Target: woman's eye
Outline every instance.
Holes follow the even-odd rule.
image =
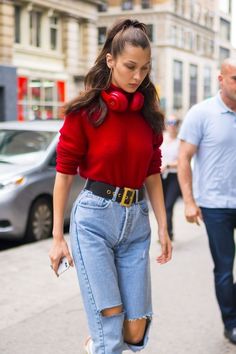
[[[134,70],[136,68],[133,66],[126,65],[127,68],[131,70]]]

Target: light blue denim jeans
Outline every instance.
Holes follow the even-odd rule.
[[[78,276],[81,291],[87,316],[90,333],[93,341],[93,354],[119,354],[129,349],[135,352],[143,349],[147,342],[150,322],[152,315],[149,254],[151,232],[148,214],[148,206],[146,200],[133,204],[129,207],[125,207],[114,201],[105,199],[95,195],[90,191],[83,189],[74,204],[72,212],[70,229],[72,253]],[[141,345],[125,344],[123,337],[123,327],[124,319],[133,320],[147,318],[147,329]],[[123,313],[109,317],[101,315],[102,310],[115,307],[121,304],[123,308]]]

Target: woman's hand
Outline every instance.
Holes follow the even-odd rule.
[[[161,264],[164,264],[171,260],[172,254],[172,245],[167,231],[161,231],[161,229],[158,233],[159,235],[159,239],[161,246],[161,255],[156,258],[157,262]]]
[[[73,260],[69,251],[67,243],[64,238],[63,236],[62,238],[58,239],[53,239],[52,247],[51,248],[49,253],[49,257],[51,262],[51,267],[57,275],[57,271],[61,260],[63,257],[66,257],[71,267],[72,265],[73,267]]]

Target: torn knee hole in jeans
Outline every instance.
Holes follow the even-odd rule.
[[[120,306],[116,306],[108,308],[107,308],[100,310],[101,315],[104,317],[109,317],[118,316],[123,314],[123,309],[122,305],[118,305]]]
[[[148,315],[144,315],[144,316],[132,319],[127,319],[129,318],[125,319],[129,322],[131,322],[144,319],[148,320],[148,322],[150,322],[152,318],[152,317]]]

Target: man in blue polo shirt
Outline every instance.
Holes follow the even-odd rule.
[[[233,278],[233,266],[235,254],[234,229],[236,229],[236,60],[226,59],[222,64],[219,78],[220,90],[215,97],[210,98],[192,107],[186,115],[179,134],[181,140],[178,167],[178,175],[185,205],[185,214],[187,221],[199,224],[200,219],[204,220],[209,240],[209,244],[214,263],[214,274],[216,295],[221,312],[226,336],[232,343],[236,345],[236,285]],[[190,162],[194,155],[194,168],[192,173]]]

